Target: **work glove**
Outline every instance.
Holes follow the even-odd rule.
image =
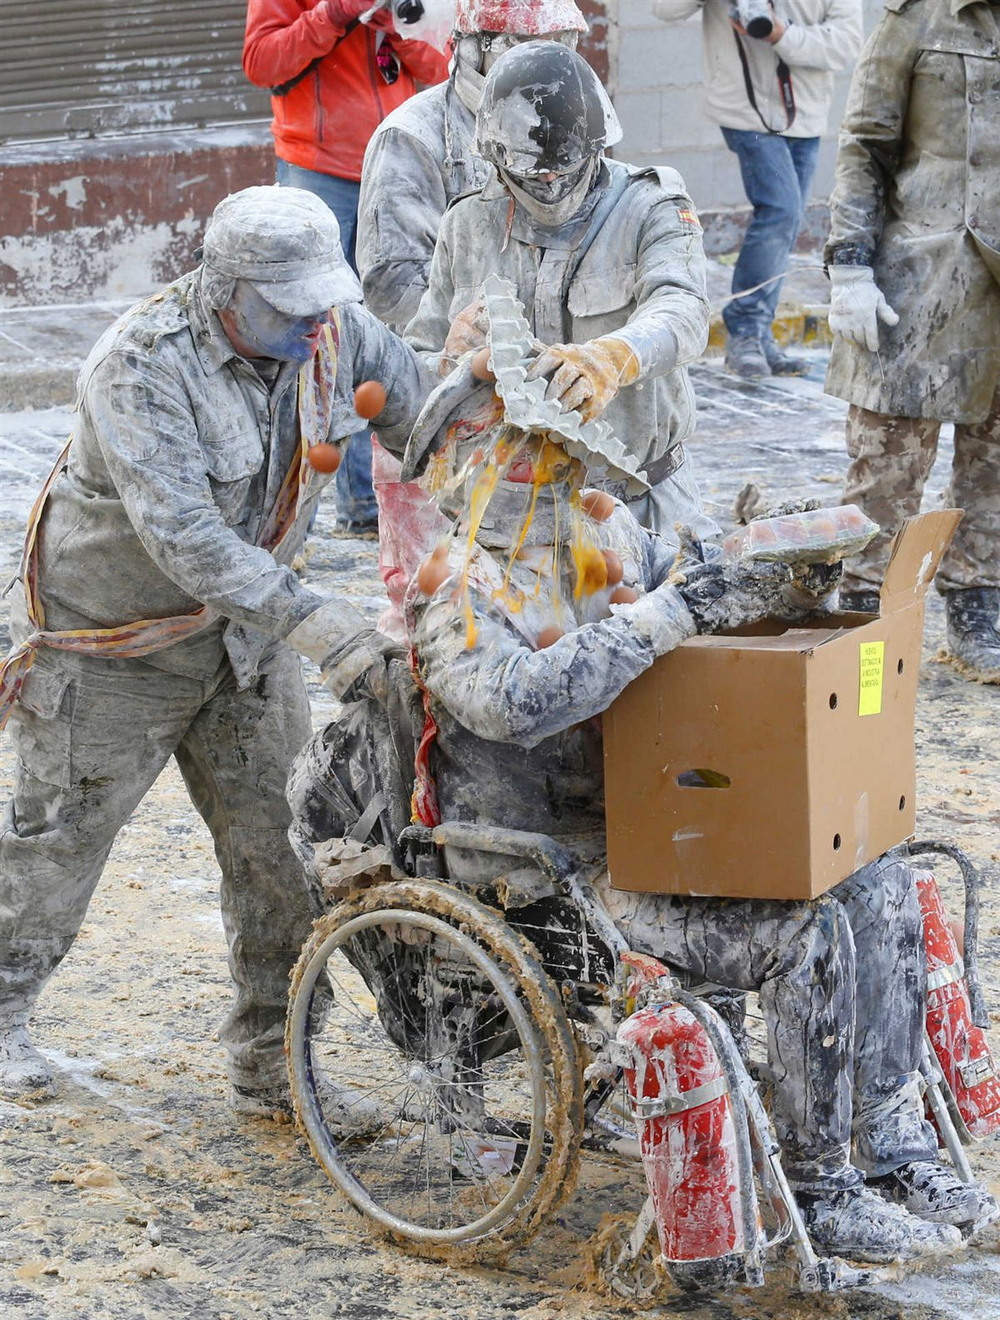
[[[615,396],[622,385],[629,385],[639,377],[640,362],[629,343],[613,335],[577,344],[557,344],[543,348],[526,373],[529,380],[551,377],[545,397],[558,400],[564,410],[576,410],[585,422],[600,415]]]
[[[340,29],[346,29],[350,22],[358,18],[373,6],[374,0],[324,0],[325,5],[328,16],[333,24]]]
[[[481,349],[487,344],[488,322],[484,298],[479,297],[456,315],[449,330],[439,361],[438,371],[440,375],[446,376],[453,370],[458,360],[467,352]]]
[[[829,316],[829,326],[832,333],[855,342],[873,352],[878,350],[878,320],[890,326],[896,326],[899,318],[875,283],[873,270],[868,266],[832,265],[828,268],[831,285],[831,300]]]
[[[786,565],[769,561],[737,560],[685,565],[681,579],[674,584],[692,616],[699,634],[731,631],[768,617],[786,618],[789,610],[784,594],[792,585],[792,570]]]

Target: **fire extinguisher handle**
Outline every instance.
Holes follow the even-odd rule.
[[[980,874],[966,853],[954,845],[932,840],[910,841],[905,847],[906,852],[913,857],[934,853],[949,857],[958,866],[964,882],[964,944],[963,959],[970,1006],[970,1013],[973,1024],[983,1029],[988,1028],[989,1020],[978,972],[978,934]]]

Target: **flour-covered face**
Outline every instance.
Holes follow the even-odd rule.
[[[324,327],[331,319],[331,309],[323,308],[305,316],[280,312],[267,301],[249,281],[237,280],[229,309],[219,313],[226,334],[236,351],[245,357],[304,363],[313,357],[320,345]]]

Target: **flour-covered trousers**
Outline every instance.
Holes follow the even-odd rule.
[[[94,659],[41,652],[26,680],[22,702],[9,723],[18,759],[13,797],[0,820],[0,1018],[25,1020],[43,986],[75,939],[116,835],[173,754],[195,806],[211,830],[221,871],[221,907],[235,996],[221,1031],[231,1080],[238,1085],[270,1086],[285,1078],[282,1044],[289,971],[310,928],[312,910],[304,876],[286,838],[290,815],[284,796],[290,762],[310,735],[309,708],[297,656],[281,644],[264,662],[252,688],[239,692],[227,660],[208,683],[164,672],[139,661]],[[171,863],[168,849],[148,860],[167,879]]]
[[[935,460],[941,423],[930,419],[886,416],[851,405],[846,422],[846,444],[851,457],[842,502],[856,504],[880,526],[880,531],[857,557],[847,562],[842,587],[852,591],[881,586],[891,539],[906,517],[919,513],[924,487]],[[962,508],[965,512],[938,570],[936,584],[941,591],[1000,586],[1000,391],[996,392],[989,416],[980,424],[955,424],[951,482],[944,496],[945,507]]]
[[[891,854],[864,868],[825,895],[808,902],[690,898],[618,892],[601,885],[600,894],[626,938],[637,949],[663,959],[675,969],[732,988],[758,991],[767,1029],[769,1061],[774,1083],[773,1116],[788,1178],[797,1189],[850,1187],[861,1182],[862,1174],[881,1175],[910,1160],[937,1158],[937,1141],[932,1127],[924,1120],[916,1083],[923,1030],[925,979],[921,918],[911,869]]]

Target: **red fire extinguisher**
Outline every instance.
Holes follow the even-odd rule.
[[[653,1204],[661,1252],[667,1263],[715,1262],[729,1275],[752,1245],[746,1241],[746,1195],[753,1198],[753,1220],[757,1220],[755,1192],[741,1186],[737,1125],[724,1070],[706,1029],[690,1009],[669,999],[640,1008],[624,1021],[616,1034],[623,1050],[624,1074],[637,1124],[642,1162]]]
[[[916,880],[922,914],[927,965],[927,1033],[942,1073],[954,1097],[956,1107],[971,1137],[982,1138],[1000,1129],[1000,1078],[983,1031],[974,1023],[964,964],[953,932],[947,918],[936,881],[930,873],[916,872]]]

